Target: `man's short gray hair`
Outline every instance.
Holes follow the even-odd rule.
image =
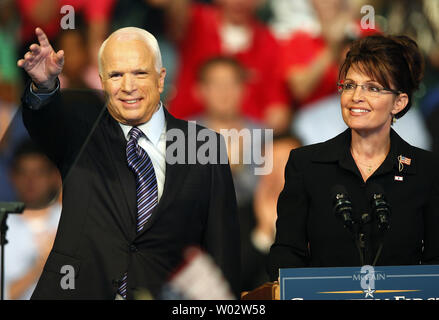
[[[116,30],[112,33],[102,44],[99,50],[98,55],[98,62],[99,74],[102,75],[103,68],[102,65],[102,55],[107,43],[110,38],[116,37],[117,40],[126,41],[133,40],[137,40],[144,41],[147,46],[151,49],[154,55],[155,61],[155,69],[159,74],[162,67],[162,59],[160,49],[158,43],[156,39],[152,34],[145,30],[140,28],[134,27],[127,27]]]

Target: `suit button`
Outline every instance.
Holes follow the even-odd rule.
[[[133,244],[132,243],[129,247],[130,252],[137,252],[138,251],[137,247]]]

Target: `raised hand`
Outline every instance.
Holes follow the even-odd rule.
[[[55,88],[57,76],[61,73],[64,63],[64,53],[62,49],[56,53],[50,44],[46,35],[41,28],[36,28],[35,32],[38,38],[39,45],[34,43],[30,46],[30,50],[25,54],[23,59],[18,60],[17,65],[25,70],[31,78],[35,86],[39,89],[51,90]]]

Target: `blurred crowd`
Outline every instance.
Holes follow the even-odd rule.
[[[366,1],[362,0],[103,0],[0,0],[0,201],[24,201],[27,207],[23,215],[11,216],[6,255],[7,263],[7,297],[13,299],[28,298],[44,264],[54,237],[61,207],[60,196],[61,182],[56,169],[38,148],[32,144],[22,123],[19,109],[21,92],[29,79],[15,64],[35,40],[35,27],[42,27],[56,51],[63,48],[66,62],[60,78],[61,88],[86,88],[101,89],[97,65],[97,53],[102,42],[111,32],[121,27],[134,26],[148,30],[158,38],[167,75],[162,101],[174,116],[197,122],[218,132],[222,129],[265,128],[274,129],[274,138],[269,147],[267,159],[272,159],[273,170],[269,175],[256,176],[251,164],[235,163],[231,166],[236,190],[241,224],[242,270],[242,291],[251,290],[269,280],[265,270],[265,260],[274,237],[277,198],[283,186],[283,172],[290,150],[299,146],[326,140],[346,129],[341,117],[337,89],[338,67],[353,40],[376,33],[405,34],[416,40],[425,56],[425,79],[415,97],[414,107],[392,127],[407,141],[421,148],[439,152],[439,130],[435,124],[439,119],[439,0]],[[65,14],[59,13],[66,4],[74,7],[74,29],[62,29],[60,22]],[[240,142],[238,147],[228,146],[229,156],[234,152],[242,153],[252,147]],[[368,28],[362,28],[362,23],[372,7],[373,21],[366,20]],[[367,12],[361,10],[365,4],[370,6]]]

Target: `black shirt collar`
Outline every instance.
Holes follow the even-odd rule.
[[[359,173],[358,169],[352,156],[350,151],[351,139],[351,129],[349,128],[337,136],[321,144],[321,147],[316,149],[312,157],[312,161],[323,163],[338,162],[340,166],[355,173]],[[373,176],[384,174],[396,170],[396,172],[413,174],[415,172],[416,160],[414,157],[414,148],[406,142],[391,128],[390,135],[391,144],[389,153],[379,168],[374,172]],[[399,156],[403,156],[411,160],[411,165],[403,164],[401,168],[399,161]]]

